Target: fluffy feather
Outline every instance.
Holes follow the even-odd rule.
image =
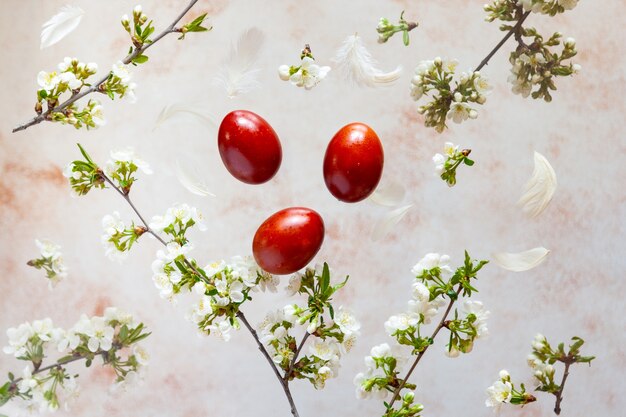
[[[517,204],[523,205],[523,210],[532,217],[536,217],[543,212],[550,202],[555,192],[557,185],[557,178],[554,170],[546,158],[537,152],[534,152],[534,170],[532,176],[525,186],[524,192]]]
[[[176,163],[177,167],[176,172],[177,177],[180,183],[190,192],[196,195],[203,196],[210,196],[215,197],[215,195],[208,190],[208,186],[206,182],[202,179],[200,179],[197,170],[194,170],[194,175],[190,174],[177,159]],[[184,165],[186,166],[189,164],[185,163]]]
[[[211,117],[204,114],[200,111],[198,109],[199,106],[195,104],[183,103],[175,103],[164,107],[157,118],[155,125],[153,129],[154,130],[161,126],[164,122],[182,113],[186,113],[191,115],[197,118],[201,121],[206,125],[211,126],[215,126],[215,121]]]
[[[228,59],[222,64],[217,74],[213,80],[213,84],[223,88],[230,99],[240,95],[260,87],[258,79],[260,69],[255,67],[261,49],[264,41],[264,36],[263,32],[256,28],[250,28],[241,34],[239,38],[236,46],[232,46]]]
[[[413,207],[413,203],[396,209],[389,212],[380,220],[375,224],[372,234],[372,241],[378,241],[385,237],[404,217],[409,211]]]
[[[496,253],[492,255],[494,262],[502,268],[510,271],[519,272],[527,271],[536,267],[542,263],[550,252],[550,251],[542,247],[538,247],[524,252],[516,253]]]
[[[383,206],[393,207],[398,205],[404,200],[405,194],[405,189],[403,185],[397,182],[389,181],[388,183],[380,185],[376,189],[369,198],[369,200],[376,204]]]
[[[80,7],[68,5],[61,7],[60,11],[42,25],[41,40],[40,48],[43,49],[58,42],[78,27],[84,13],[84,12]]]
[[[358,85],[373,87],[381,85],[386,85],[395,81],[401,76],[402,69],[399,65],[395,70],[385,73],[377,67],[377,62],[363,44],[360,37],[356,34],[347,37],[342,45],[337,51],[334,60],[346,77]]]

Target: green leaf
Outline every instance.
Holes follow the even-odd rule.
[[[321,292],[324,294],[329,287],[330,283],[330,274],[328,264],[324,262],[322,275],[321,280]]]
[[[148,61],[148,56],[144,55],[140,55],[136,57],[132,60],[133,63],[142,64]]]
[[[328,306],[331,319],[335,320],[334,319],[334,309],[332,305],[330,303]]]
[[[93,160],[91,159],[89,155],[81,145],[77,143],[78,148],[79,146],[80,151],[83,156],[89,163],[94,164]]]
[[[464,158],[464,161],[465,165],[469,166],[473,166],[474,165],[474,161],[468,158]]]
[[[403,41],[405,46],[408,46],[410,41],[409,36],[408,30],[407,32],[406,29],[403,33]]]
[[[128,329],[127,325],[123,325],[120,330],[119,336],[122,341],[126,340],[126,339],[128,335]]]
[[[41,99],[45,99],[48,95],[46,90],[42,89],[38,91],[38,95]]]

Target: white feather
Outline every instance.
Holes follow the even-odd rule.
[[[413,206],[413,203],[396,209],[389,212],[381,219],[375,224],[372,233],[372,241],[378,241],[385,237],[404,217]]]
[[[188,191],[196,195],[203,196],[210,196],[215,197],[215,194],[211,193],[208,189],[208,185],[204,180],[199,178],[198,171],[194,170],[195,175],[189,174],[186,168],[183,167],[177,159],[176,163],[177,167],[176,174],[179,181]]]
[[[380,184],[368,199],[376,204],[383,206],[394,207],[401,203],[403,201],[405,194],[405,189],[403,185],[395,181],[391,181],[381,186]]]
[[[42,25],[40,50],[52,45],[58,42],[78,27],[84,13],[84,12],[80,7],[68,5],[61,7],[60,11]]]
[[[153,130],[154,130],[161,126],[165,121],[183,113],[189,114],[197,118],[204,124],[208,126],[215,126],[215,121],[210,116],[206,115],[201,111],[199,109],[199,105],[195,104],[181,103],[175,103],[164,107],[157,118]]]
[[[534,170],[532,176],[525,186],[524,192],[517,204],[522,205],[525,212],[532,217],[536,217],[543,212],[550,202],[555,192],[557,185],[557,178],[554,170],[546,158],[537,152],[534,152]]]
[[[221,87],[225,90],[229,98],[233,98],[240,95],[260,87],[260,83],[257,79],[261,69],[255,67],[261,49],[264,41],[264,33],[258,29],[253,27],[247,30],[240,35],[236,46],[232,46],[228,59],[222,64],[217,74],[213,80],[213,85]]]
[[[494,262],[502,268],[510,271],[519,272],[530,270],[536,267],[542,263],[550,252],[550,251],[542,247],[538,247],[524,252],[516,253],[496,253],[492,255]]]
[[[358,85],[371,87],[388,84],[397,80],[401,76],[402,69],[399,65],[395,70],[388,72],[384,72],[377,67],[377,62],[363,44],[360,37],[355,34],[346,38],[343,44],[337,51],[334,60],[346,77]]]

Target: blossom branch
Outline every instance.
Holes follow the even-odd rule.
[[[400,384],[396,389],[392,398],[388,405],[388,409],[391,409],[395,401],[399,398],[400,392],[403,389],[411,375],[430,345],[428,345],[419,353],[411,367],[404,378]],[[442,318],[429,339],[434,340],[437,335],[442,328],[446,326],[446,320],[452,308],[463,288],[460,283],[456,291],[456,297],[451,298]]]
[[[235,314],[241,321],[255,340],[261,352],[270,365],[281,385],[291,407],[291,412],[294,417],[299,417],[296,406],[289,388],[289,384],[286,378],[288,374],[282,377],[277,367],[264,346],[261,342],[256,331],[249,323],[243,312],[239,311]],[[140,219],[144,226],[145,232],[149,233],[159,240],[165,247],[167,244],[160,236],[151,229],[132,201],[129,196],[129,189],[125,190],[118,186],[100,169],[97,174],[123,197]],[[184,263],[202,280],[206,282],[206,278],[193,266],[185,256]],[[306,333],[300,346],[298,352],[302,349],[304,343],[308,337],[309,333]]]
[[[102,92],[101,87],[109,78],[110,72],[107,75],[83,91],[74,91],[68,100],[52,108],[48,109],[31,120],[13,129],[13,133],[27,129],[29,127],[50,119],[52,113],[60,112],[78,100],[94,92]],[[146,42],[140,47],[135,47],[133,51],[124,58],[123,63],[127,64],[131,63],[134,59],[140,56],[149,48],[167,35],[173,33],[181,32],[181,28],[176,28],[176,25],[199,0],[191,0],[185,8],[167,28],[160,33],[150,42]]]
[[[270,365],[281,385],[283,389],[291,407],[291,412],[294,417],[299,417],[299,414],[289,388],[289,382],[281,376],[279,371],[276,365],[270,356],[266,348],[260,340],[256,331],[247,320],[243,313],[240,310],[237,314],[237,316],[244,324],[257,343],[259,349]],[[306,334],[304,339],[302,340],[306,340]],[[300,348],[303,344],[302,342]]]
[[[487,65],[489,61],[505,43],[509,40],[511,36],[515,35],[515,39],[516,39],[518,43],[523,44],[521,37],[521,29],[524,22],[529,16],[531,12],[529,11],[520,15],[519,19],[516,23],[496,46],[481,62],[475,70],[476,71],[480,71],[483,67]],[[518,9],[518,13],[521,13],[521,9]]]

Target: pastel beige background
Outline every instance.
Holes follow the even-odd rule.
[[[131,145],[154,167],[155,175],[142,176],[132,195],[146,216],[158,215],[175,202],[187,202],[203,209],[210,231],[194,234],[195,256],[204,262],[250,252],[252,233],[269,214],[287,206],[304,205],[320,211],[327,225],[326,241],[316,260],[329,262],[337,274],[352,275],[338,301],[353,308],[362,322],[362,338],[343,364],[340,377],[318,392],[305,382],[294,383],[293,391],[302,416],[380,416],[381,403],[356,400],[352,381],[372,345],[391,340],[382,329],[385,318],[404,309],[411,282],[410,267],[428,251],[448,253],[459,263],[466,247],[475,258],[489,258],[493,251],[519,251],[542,245],[552,251],[546,263],[528,273],[509,273],[490,263],[480,278],[478,296],[492,312],[489,339],[478,341],[472,354],[454,360],[444,357],[442,339],[426,356],[415,375],[418,400],[425,404],[424,417],[491,416],[484,406],[485,390],[505,367],[516,380],[531,380],[525,361],[533,335],[539,330],[551,340],[564,340],[575,334],[589,341],[584,350],[598,357],[591,368],[575,365],[566,389],[563,416],[621,416],[624,410],[626,260],[624,237],[625,198],[625,71],[623,19],[626,1],[582,0],[576,10],[555,18],[533,15],[527,22],[550,33],[558,30],[577,39],[582,74],[559,81],[553,104],[522,99],[508,91],[508,43],[484,71],[496,87],[476,121],[454,126],[441,136],[425,128],[407,91],[411,73],[419,61],[439,55],[459,58],[461,68],[473,68],[502,37],[496,25],[483,22],[482,1],[251,1],[201,0],[191,14],[208,11],[214,31],[179,42],[172,36],[150,50],[150,63],[134,70],[138,103],[103,101],[108,124],[97,131],[75,131],[72,127],[43,124],[14,135],[10,129],[32,116],[38,70],[50,70],[67,55],[98,63],[103,72],[129,48],[118,19],[135,5],[130,1],[72,1],[87,11],[79,28],[62,42],[42,51],[38,48],[40,27],[66,1],[0,1],[0,318],[0,344],[6,344],[4,329],[28,320],[50,316],[58,326],[71,326],[81,313],[95,314],[112,304],[134,312],[154,333],[146,342],[152,360],[143,385],[120,396],[107,394],[113,376],[97,366],[80,374],[81,395],[71,410],[58,416],[181,416],[286,416],[290,413],[279,386],[246,331],[237,332],[229,343],[197,336],[193,326],[184,319],[188,301],[173,307],[160,298],[150,279],[150,265],[159,244],[144,238],[122,265],[105,259],[100,241],[102,215],[118,210],[127,221],[133,213],[113,191],[94,192],[83,198],[72,198],[60,168],[79,155],[75,143],[81,142],[99,162],[107,160],[109,150]],[[324,187],[321,170],[325,147],[336,130],[353,120],[369,123],[384,141],[386,163],[383,182],[398,181],[408,189],[404,204],[416,204],[402,223],[380,242],[371,241],[371,227],[389,211],[368,201],[352,205],[336,202]],[[281,136],[284,154],[282,169],[271,183],[254,187],[239,183],[228,174],[217,154],[216,129],[184,115],[153,129],[163,106],[191,101],[218,122],[229,110],[247,108],[264,116]],[[304,43],[310,43],[318,62],[327,65],[345,36],[358,32],[386,70],[401,64],[405,69],[402,79],[390,88],[362,89],[346,84],[335,70],[314,90],[305,92],[279,80],[275,71],[280,64],[293,63]],[[267,35],[260,62],[262,88],[232,101],[210,83],[231,45],[243,30],[255,26]],[[538,219],[527,219],[515,204],[533,168],[533,150],[546,155],[557,172],[559,187],[549,208]],[[24,265],[37,254],[34,238],[50,238],[62,245],[71,275],[51,293],[41,273]],[[434,176],[431,158],[447,140],[472,148],[476,166],[460,170],[458,186],[451,189]],[[395,19],[402,9],[422,23],[405,48],[398,37],[378,46],[374,29],[380,15]],[[217,198],[191,196],[175,179],[175,160],[200,167]],[[161,29],[177,15],[187,1],[144,0],[143,8]],[[256,324],[267,311],[287,303],[285,294],[261,294],[244,310]],[[522,410],[504,409],[502,416],[551,416],[553,398],[539,393],[539,402]],[[22,363],[2,354],[0,374],[21,371]],[[15,415],[11,406],[4,406],[0,413]]]

